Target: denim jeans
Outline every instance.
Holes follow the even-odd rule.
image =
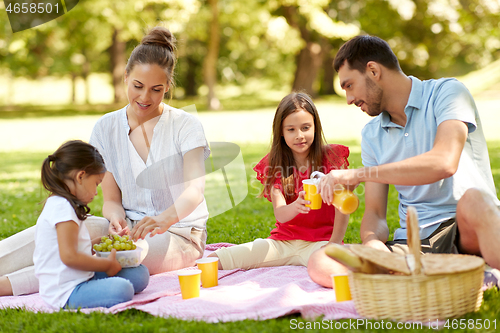
[[[124,268],[114,276],[109,278],[105,272],[96,272],[94,276],[90,279],[77,285],[71,294],[64,308],[74,309],[79,308],[83,308],[104,307],[108,308],[120,303],[132,300],[134,294],[142,291],[147,287],[149,280],[149,271],[145,266],[139,265],[138,267],[128,268]]]

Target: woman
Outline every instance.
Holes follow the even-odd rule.
[[[103,155],[107,169],[102,185],[104,201],[103,214],[110,223],[110,231],[114,233],[130,233],[134,240],[145,239],[137,245],[146,249],[143,264],[154,274],[190,266],[203,254],[206,238],[205,226],[208,213],[203,195],[204,185],[204,161],[210,154],[201,124],[194,116],[162,103],[164,95],[172,86],[175,62],[175,38],[166,28],[155,27],[134,50],[129,58],[125,72],[125,80],[129,104],[120,110],[106,114],[95,125],[90,141]]]
[[[125,77],[129,104],[120,110],[106,114],[95,125],[90,141],[103,156],[107,170],[101,185],[104,199],[103,214],[105,218],[89,217],[84,221],[92,238],[109,232],[122,234],[129,233],[143,250],[143,264],[153,274],[174,270],[194,265],[195,260],[202,256],[206,241],[206,224],[208,212],[204,198],[204,161],[210,153],[201,124],[196,117],[162,103],[165,92],[172,88],[176,60],[175,53],[175,39],[168,29],[155,26],[133,51],[126,66]],[[38,282],[33,272],[34,226],[0,242],[0,295],[21,295],[38,291]]]

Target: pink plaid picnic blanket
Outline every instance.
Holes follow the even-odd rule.
[[[331,289],[321,287],[312,281],[307,274],[307,268],[295,266],[284,266],[246,270],[237,269],[219,271],[219,286],[205,289],[201,288],[199,298],[182,300],[178,279],[176,272],[169,272],[151,276],[149,285],[144,291],[134,296],[132,301],[120,304],[108,309],[104,308],[83,309],[82,312],[100,311],[106,313],[116,313],[132,308],[146,312],[156,316],[171,317],[188,320],[200,320],[208,322],[224,322],[248,319],[259,320],[265,320],[295,313],[300,313],[304,318],[312,320],[320,316],[325,320],[333,320],[345,318],[361,318],[356,311],[352,301],[336,303],[335,292]],[[24,308],[29,311],[40,312],[51,312],[56,311],[45,304],[38,294],[13,297],[0,297],[0,308]],[[233,245],[224,243],[208,244],[204,256],[221,247]]]

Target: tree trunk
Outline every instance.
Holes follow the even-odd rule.
[[[126,101],[126,96],[123,84],[124,73],[126,64],[126,57],[125,53],[126,49],[126,43],[118,39],[119,33],[118,29],[114,29],[112,37],[112,44],[110,50],[111,66],[112,78],[114,90],[114,102],[118,103]]]
[[[211,21],[209,27],[209,31],[208,35],[209,37],[207,49],[207,54],[204,60],[203,67],[204,81],[208,88],[208,110],[216,110],[221,108],[220,102],[216,96],[215,89],[217,81],[217,62],[219,53],[220,41],[220,36],[219,17],[217,0],[208,0],[212,15]]]
[[[301,50],[296,58],[296,68],[294,81],[292,87],[292,91],[304,91],[313,97],[317,95],[317,90],[314,86],[319,70],[323,62],[323,56],[322,47],[317,43],[311,42],[307,42],[306,46]]]
[[[6,87],[7,92],[6,97],[6,109],[9,110],[14,108],[15,104],[14,96],[15,94],[15,77],[10,69],[8,69],[7,72],[7,81],[11,84],[7,84]]]
[[[85,90],[85,99],[84,103],[88,105],[89,103],[90,105],[90,85],[88,81],[88,79],[90,72],[90,64],[86,57],[86,59],[82,66],[82,77],[84,82]]]
[[[292,6],[283,6],[282,8],[284,17],[289,25],[295,28],[299,31],[302,38],[305,43],[305,47],[301,49],[299,53],[296,57],[296,70],[292,88],[293,92],[298,90],[307,92],[309,95],[313,96],[317,95],[317,89],[315,89],[314,84],[318,75],[318,72],[322,64],[324,51],[322,46],[314,40],[313,34],[307,27],[307,23],[305,20],[301,19],[296,7]]]
[[[323,72],[321,85],[320,92],[321,95],[336,95],[334,88],[334,79],[335,71],[333,66],[334,56],[332,53],[332,48],[330,44],[326,41],[323,45],[325,49],[323,59]]]
[[[76,81],[77,75],[75,72],[71,72],[71,81],[72,85],[71,90],[71,98],[72,104],[75,104],[76,102]]]
[[[197,92],[196,75],[198,69],[198,65],[194,59],[190,56],[186,56],[187,66],[186,76],[185,91],[185,95],[188,96],[197,96]]]

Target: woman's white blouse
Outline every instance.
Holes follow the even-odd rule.
[[[204,147],[204,159],[209,158],[210,152],[201,123],[196,117],[182,110],[163,104],[164,110],[154,129],[152,139],[150,143],[150,150],[146,163],[139,155],[129,138],[130,129],[126,112],[127,106],[121,109],[107,114],[100,118],[94,127],[90,140],[90,144],[97,148],[103,157],[108,171],[112,173],[116,182],[122,193],[122,204],[129,219],[134,220],[140,220],[146,216],[157,216],[171,206],[184,190],[183,155],[194,148]],[[206,201],[204,201],[189,215],[174,225],[176,227],[194,227],[204,229],[208,218],[208,213]]]

